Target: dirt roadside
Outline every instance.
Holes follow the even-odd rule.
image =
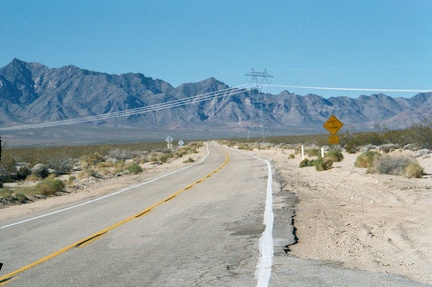
[[[272,160],[273,167],[281,183],[282,188],[295,194],[299,201],[296,206],[294,223],[298,240],[297,245],[292,245],[290,254],[303,259],[326,261],[348,268],[397,274],[422,283],[432,284],[432,242],[429,238],[432,234],[432,181],[430,175],[420,179],[413,179],[397,176],[366,173],[366,169],[353,167],[358,154],[344,154],[345,158],[341,163],[335,163],[331,170],[318,172],[314,167],[299,168],[300,157],[291,160],[288,155],[294,151],[273,149],[256,152],[259,156]],[[432,173],[432,158],[418,159],[427,174]]]

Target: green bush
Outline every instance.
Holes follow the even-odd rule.
[[[189,157],[187,160],[183,161],[183,163],[190,163],[195,161],[193,159]]]
[[[333,159],[330,157],[325,157],[323,158],[319,158],[316,160],[315,160],[313,164],[314,164],[317,171],[321,171],[328,170],[332,167],[333,163]]]
[[[325,154],[326,157],[330,157],[333,161],[334,162],[339,162],[343,160],[344,158],[342,153],[341,150],[337,150],[334,149],[327,151]]]
[[[62,181],[58,179],[47,179],[43,181],[38,183],[35,187],[36,193],[42,195],[49,196],[53,195],[58,192],[64,191],[65,186],[63,181]]]
[[[307,159],[302,160],[299,165],[300,168],[313,166],[313,161],[310,160],[306,158]]]
[[[105,160],[105,159],[102,155],[97,152],[93,152],[95,153],[88,154],[83,157],[83,161],[87,163],[89,166],[93,166],[97,164],[97,163],[104,162]]]
[[[127,170],[132,174],[138,174],[142,172],[143,170],[138,164],[134,163],[126,167],[126,171]]]
[[[373,151],[367,151],[365,152],[364,152],[358,156],[354,164],[355,167],[363,168],[367,168],[369,169],[373,167],[374,159],[376,157],[382,156],[380,154],[380,153]]]

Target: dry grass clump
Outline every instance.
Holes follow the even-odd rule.
[[[422,177],[424,173],[424,169],[419,164],[415,162],[412,162],[408,164],[404,171],[404,175],[408,177],[409,178],[418,178]]]
[[[364,152],[358,156],[354,164],[355,167],[371,169],[373,166],[375,157],[379,157],[382,155],[378,152],[372,151],[368,151]]]
[[[420,178],[423,174],[423,169],[417,162],[415,158],[407,156],[401,155],[383,155],[380,157],[374,157],[373,169],[375,172],[383,174],[400,175],[404,175],[411,178],[411,177]]]

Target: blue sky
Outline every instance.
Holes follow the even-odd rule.
[[[230,86],[242,85],[248,82],[246,75],[253,68],[257,71],[266,71],[273,76],[272,84],[284,86],[298,86],[432,90],[432,0],[367,0],[253,1],[227,0],[215,1],[201,0],[173,1],[153,0],[149,1],[73,0],[52,1],[0,0],[0,67],[7,64],[14,58],[39,63],[55,68],[71,64],[84,69],[115,74],[138,72],[150,77],[164,80],[175,86],[189,82],[195,82],[214,77]],[[303,95],[313,93],[328,97],[370,95],[374,91],[342,91],[276,87],[268,88],[268,92],[277,93],[284,89]],[[385,92],[391,96],[412,97],[416,92]]]

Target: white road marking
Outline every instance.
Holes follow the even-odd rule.
[[[272,236],[273,229],[274,215],[272,205],[272,168],[270,162],[267,160],[254,156],[255,157],[260,160],[266,162],[267,166],[268,176],[266,194],[266,199],[264,215],[264,222],[263,222],[266,227],[259,240],[259,246],[260,256],[257,265],[255,274],[258,280],[257,285],[259,287],[265,287],[269,286],[269,282],[271,277],[272,267],[272,261],[274,249],[273,248],[273,234]]]
[[[89,204],[109,197],[114,196],[133,189],[139,187],[143,186],[171,175],[187,169],[193,166],[200,164],[208,157],[210,153],[207,145],[206,149],[207,153],[204,158],[200,161],[191,165],[182,168],[168,173],[161,176],[157,177],[136,185],[131,186],[113,193],[100,197],[78,204],[52,212],[44,214],[24,220],[9,224],[0,227],[0,229],[11,227],[17,225],[36,220],[42,218],[60,213]]]

